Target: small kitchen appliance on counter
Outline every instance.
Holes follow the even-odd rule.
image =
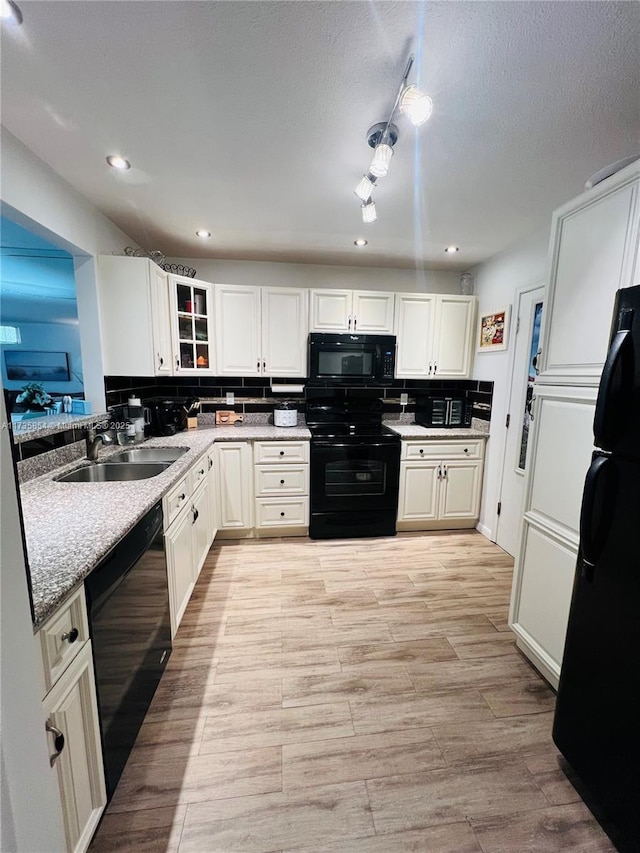
[[[293,427],[297,426],[298,416],[298,412],[297,408],[288,402],[285,401],[274,406],[274,425],[277,427]]]
[[[198,398],[192,397],[157,397],[144,400],[144,404],[150,411],[150,422],[147,428],[149,434],[156,436],[170,436],[186,429],[188,417],[197,411],[199,404]]]
[[[441,396],[427,394],[423,395],[416,395],[416,404],[415,423],[427,427],[442,427],[446,428],[463,427],[470,427],[472,416],[472,403],[466,395],[454,396]]]

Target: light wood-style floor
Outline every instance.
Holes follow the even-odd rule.
[[[264,853],[302,851],[333,853],[556,853],[603,853],[614,849],[559,768],[557,751],[550,740],[554,694],[516,650],[507,617],[513,560],[475,531],[400,535],[396,538],[312,542],[306,539],[248,541],[217,545],[211,550],[175,642],[174,651],[120,783],[92,845],[91,852]]]

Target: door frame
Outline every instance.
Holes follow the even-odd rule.
[[[543,304],[546,304],[547,293],[546,280],[535,279],[515,289],[513,300],[514,316],[511,321],[516,323],[516,331],[512,338],[513,344],[510,348],[507,386],[508,392],[506,409],[503,414],[503,421],[502,428],[504,439],[499,475],[498,503],[502,501],[504,475],[507,464],[508,429],[506,425],[506,414],[512,414],[511,409],[513,390],[513,382],[515,370],[516,344],[516,337],[519,332],[518,324],[520,318],[518,312],[522,296],[526,293],[542,288],[544,289]],[[493,540],[497,544],[500,516],[497,512],[496,504],[495,517],[495,536]],[[543,326],[546,317],[543,312]],[[541,329],[541,342],[543,329]],[[525,476],[526,472],[521,475]]]

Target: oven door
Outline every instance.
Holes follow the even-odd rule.
[[[311,513],[376,511],[381,510],[397,510],[400,457],[400,445],[365,442],[361,444],[318,441],[311,441]]]

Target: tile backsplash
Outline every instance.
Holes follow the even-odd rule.
[[[105,377],[106,402],[108,407],[126,404],[128,397],[134,395],[143,399],[160,395],[175,396],[196,396],[203,400],[203,412],[232,408],[237,412],[248,414],[267,414],[272,412],[275,403],[283,399],[294,400],[300,413],[305,411],[304,394],[273,394],[271,384],[298,385],[306,383],[299,378],[185,376],[177,377],[119,377]],[[471,380],[395,380],[391,386],[383,388],[369,386],[365,393],[383,398],[385,414],[415,412],[415,394],[428,392],[450,396],[467,392],[473,404],[473,417],[485,421],[490,421],[493,387],[493,382]],[[229,391],[235,394],[234,407],[227,406],[225,396]],[[400,403],[401,393],[408,393],[409,403],[403,407]],[[348,391],[363,391],[362,385]]]

